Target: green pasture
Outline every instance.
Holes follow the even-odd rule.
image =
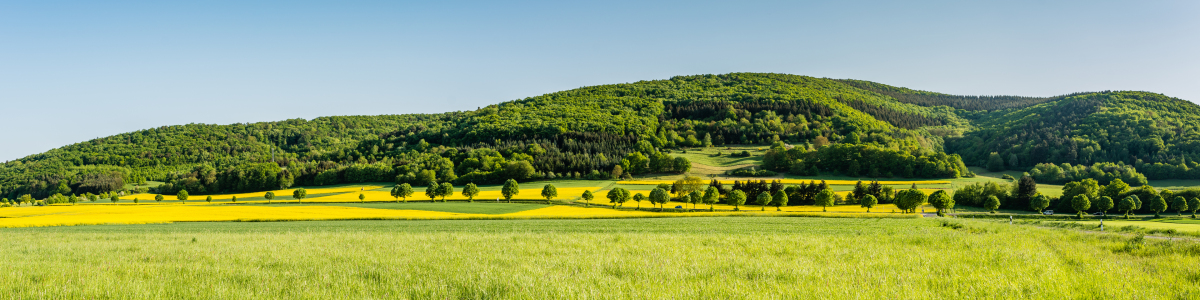
[[[107,298],[236,299],[277,298],[486,299],[756,299],[773,298],[822,299],[885,298],[896,299],[1193,299],[1200,296],[1195,263],[1200,256],[1200,244],[1188,241],[1132,240],[1128,237],[969,220],[745,217],[737,218],[706,218],[535,220],[255,222],[192,223],[0,229],[0,266],[0,286],[11,299]]]

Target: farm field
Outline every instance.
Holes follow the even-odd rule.
[[[163,298],[186,299],[304,298],[507,299],[598,298],[614,299],[871,298],[882,295],[898,299],[1080,299],[1188,299],[1200,296],[1195,266],[1200,246],[1193,242],[1140,240],[1111,235],[1082,234],[1064,230],[966,220],[826,218],[659,218],[645,219],[545,220],[324,221],[248,223],[182,223],[159,225],[119,225],[0,229],[0,252],[11,254],[0,257],[0,284],[12,298]]]
[[[19,207],[0,210],[0,227],[35,227],[107,224],[161,224],[177,222],[205,222],[226,221],[239,222],[341,220],[427,220],[450,219],[510,219],[633,218],[728,216],[812,216],[896,218],[916,217],[911,214],[892,213],[897,209],[892,205],[879,205],[869,214],[863,208],[852,205],[830,207],[823,213],[821,207],[807,206],[786,207],[780,212],[773,207],[743,206],[742,211],[734,212],[732,206],[718,205],[715,212],[670,209],[664,212],[652,211],[648,205],[641,210],[631,209],[633,205],[612,209],[605,205],[589,207],[527,203],[451,202],[398,203],[390,202],[370,202],[365,203],[320,203],[260,205],[256,204],[222,205],[218,204],[76,205],[55,205],[43,207]],[[667,203],[668,209],[683,203]]]
[[[291,198],[294,189],[275,190],[275,199],[268,201],[262,192],[215,195],[191,195],[187,201],[180,201],[173,195],[164,195],[162,201],[154,201],[155,194],[138,194],[123,196],[115,204],[105,199],[94,202],[81,202],[76,205],[58,204],[47,207],[18,207],[0,210],[0,227],[52,226],[94,224],[153,224],[177,222],[402,219],[557,218],[608,218],[646,216],[663,217],[686,212],[687,216],[743,214],[790,215],[815,213],[832,214],[894,214],[898,209],[892,204],[881,204],[869,210],[855,205],[841,205],[824,208],[815,206],[760,207],[749,200],[737,213],[734,206],[719,203],[711,207],[672,201],[663,205],[669,212],[659,212],[649,203],[628,202],[614,210],[604,195],[612,187],[623,187],[635,193],[649,194],[654,185],[673,181],[641,177],[636,180],[618,181],[562,180],[523,183],[520,192],[513,200],[519,203],[496,203],[503,198],[499,185],[480,186],[481,192],[475,198],[475,203],[466,203],[467,198],[460,194],[461,185],[454,195],[432,200],[424,194],[424,187],[414,187],[415,193],[406,199],[393,198],[390,194],[391,183],[346,184],[306,188],[308,197],[300,201]],[[953,185],[951,180],[905,180],[889,179],[880,182],[898,189],[907,188],[915,184],[927,194],[946,189]],[[808,179],[780,179],[787,184],[801,184],[824,179],[838,195],[846,197],[858,179],[833,177]],[[590,210],[578,211],[579,207],[553,207],[542,204],[546,200],[540,195],[541,185],[554,184],[558,189],[558,196],[553,199],[554,203],[582,205]],[[589,202],[580,199],[584,191],[592,191],[597,197]],[[933,211],[932,207],[924,206],[917,211]],[[732,184],[731,179],[721,179],[723,183]]]
[[[1147,229],[1153,229],[1166,230],[1171,229],[1183,232],[1200,233],[1200,220],[1194,219],[1165,218],[1163,219],[1146,219],[1142,220],[1136,219],[1127,220],[1121,219],[1105,220],[1104,223],[1107,228],[1127,226],[1135,226]],[[1097,220],[1085,220],[1075,221],[1056,221],[1066,223],[1075,223],[1095,227],[1098,229],[1100,222]]]

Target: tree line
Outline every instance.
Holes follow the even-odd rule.
[[[1062,189],[1062,196],[1054,197],[1038,193],[1035,179],[1025,176],[1012,185],[993,182],[971,184],[955,191],[954,196],[955,201],[964,205],[992,209],[1007,209],[1042,212],[1047,209],[1052,209],[1057,213],[1067,213],[1072,214],[1120,212],[1126,215],[1152,213],[1157,216],[1165,212],[1174,212],[1181,213],[1191,211],[1194,216],[1200,197],[1200,189],[1191,189],[1180,191],[1165,189],[1157,189],[1148,185],[1133,187],[1119,179],[1114,179],[1105,185],[1091,178],[1066,183]]]

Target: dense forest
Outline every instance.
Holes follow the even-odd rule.
[[[670,154],[680,148],[743,144],[776,145],[765,155],[763,169],[778,173],[939,178],[973,176],[964,166],[971,165],[1030,171],[1040,164],[1053,164],[1064,172],[1036,176],[1048,181],[1129,178],[1112,172],[1114,163],[1149,178],[1200,178],[1195,158],[1200,152],[1196,117],[1200,108],[1186,101],[1145,92],[1082,93],[1055,97],[957,96],[920,91],[855,80],[840,80],[781,74],[737,73],[718,75],[679,76],[669,79],[586,87],[500,103],[472,110],[432,114],[327,117],[229,125],[191,124],[146,129],[73,144],[0,165],[0,196],[12,198],[26,193],[41,199],[56,194],[101,193],[125,189],[128,185],[160,180],[162,193],[185,189],[194,194],[253,191],[300,185],[323,185],[352,182],[392,182],[422,185],[432,182],[480,183],[557,178],[606,179],[649,173],[685,173],[691,163]]]
[[[1190,102],[1157,94],[1141,92],[1103,92],[1064,97],[1058,101],[1041,104],[1018,110],[994,112],[976,122],[976,128],[960,138],[947,139],[946,151],[960,154],[968,164],[984,165],[991,154],[998,154],[1003,160],[1007,169],[1026,171],[1040,163],[1087,165],[1098,163],[1121,163],[1134,166],[1150,179],[1191,178],[1200,174],[1189,170],[1197,166],[1191,158],[1200,155],[1200,107]]]

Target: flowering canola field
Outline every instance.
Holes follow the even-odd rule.
[[[364,192],[356,192],[313,198],[306,198],[303,202],[359,202],[358,197],[360,193],[366,197],[363,201],[385,201],[389,202],[402,201],[392,197],[388,191],[366,191]],[[591,190],[593,191],[599,187],[582,187],[580,188],[557,188],[558,196],[553,200],[565,200],[574,199],[580,197],[584,191]],[[541,195],[541,188],[535,189],[520,189],[518,194],[512,198],[515,200],[546,200]],[[503,194],[499,191],[481,191],[478,195],[474,197],[474,201],[490,201],[494,202],[497,198],[504,202]],[[427,201],[432,200],[424,194],[425,188],[421,187],[414,187],[414,194],[406,199],[409,201]],[[448,201],[453,200],[458,201],[467,200],[468,198],[462,195],[462,187],[456,187],[455,195],[444,197]],[[275,199],[286,198],[285,200],[291,200],[290,192],[286,197],[278,197]],[[441,201],[441,196],[435,199]]]
[[[588,207],[560,205],[502,214],[462,213],[408,209],[332,206],[328,203],[381,202],[397,202],[387,191],[373,191],[384,186],[356,186],[348,187],[306,189],[311,197],[299,203],[291,197],[293,189],[275,191],[276,197],[271,203],[289,203],[297,205],[273,206],[252,205],[268,202],[260,197],[266,192],[218,195],[213,195],[213,202],[204,201],[207,196],[195,195],[185,202],[178,201],[175,196],[164,196],[166,202],[153,201],[155,194],[141,194],[124,196],[115,204],[105,200],[98,202],[84,202],[77,205],[61,204],[39,207],[24,206],[0,209],[0,228],[116,224],[159,224],[177,222],[268,221],[406,219],[412,220],[435,219],[555,219],[729,216],[763,215],[769,216],[913,217],[909,215],[889,213],[898,210],[891,204],[878,205],[870,211],[853,204],[824,208],[829,212],[822,212],[822,207],[808,206],[783,207],[779,212],[775,207],[768,207],[764,210],[750,201],[735,212],[733,206],[722,204],[713,205],[717,212],[700,211],[692,212],[661,212],[628,209],[636,207],[649,208],[654,207],[648,201],[644,203],[628,202],[616,209],[607,208],[610,204],[599,187],[560,187],[554,201],[592,204]],[[540,188],[521,189],[514,200],[543,201]],[[504,201],[500,190],[481,191],[473,200],[480,202]],[[425,188],[414,188],[415,192],[407,201],[431,201],[424,193]],[[457,192],[445,200],[461,202],[468,199],[461,195],[461,187],[456,187]],[[680,206],[691,209],[691,203],[670,202],[663,206],[668,209]],[[594,191],[595,199],[585,203],[580,197],[586,191]],[[630,192],[649,195],[651,189],[648,185],[646,189],[635,189]],[[228,201],[234,196],[244,199],[233,205]],[[634,181],[648,184],[669,181]],[[708,205],[696,205],[695,209],[706,210]],[[921,189],[927,193],[931,193],[937,189]],[[843,196],[850,192],[836,192]],[[132,199],[139,199],[139,203],[133,203]],[[926,181],[917,184],[930,184]],[[360,200],[360,194],[366,197]]]
[[[253,198],[261,198],[268,192],[264,191],[261,192],[213,195],[190,195],[187,201],[188,203],[199,202],[204,202],[206,197],[211,196],[214,201],[230,201],[234,195],[240,199]],[[326,188],[320,188],[306,189],[306,193],[310,195],[318,194],[345,193],[358,192],[361,190],[369,190],[381,188],[384,186],[356,186],[354,187]],[[142,203],[154,202],[154,198],[157,194],[136,194],[119,197],[123,201],[131,201],[136,198]],[[284,190],[274,190],[275,198],[273,202],[280,202],[286,200],[290,200],[295,189],[288,189]],[[163,195],[165,201],[178,201],[177,195]],[[104,202],[108,201],[106,198],[99,201]],[[387,195],[389,193],[385,192],[383,194]],[[357,193],[353,195],[357,198]],[[264,203],[267,201],[260,201]],[[359,200],[355,198],[355,201]]]
[[[21,207],[0,209],[0,228],[119,224],[162,224],[176,222],[267,221],[356,220],[429,220],[468,219],[567,219],[730,216],[796,216],[906,218],[915,215],[885,213],[888,208],[896,208],[890,205],[880,205],[869,214],[857,206],[844,206],[830,207],[828,213],[820,212],[822,208],[813,206],[786,207],[780,212],[769,206],[764,213],[757,206],[743,206],[741,212],[724,211],[712,212],[653,212],[645,210],[612,209],[603,207],[553,206],[504,214],[473,214],[418,210],[368,208],[320,205],[270,206],[242,205],[120,204],[116,205],[56,205],[41,207]],[[716,205],[717,210],[731,210],[732,206]],[[681,203],[671,202],[665,206],[686,205]],[[625,208],[634,207],[630,203]],[[502,204],[483,204],[488,205],[506,205]]]

